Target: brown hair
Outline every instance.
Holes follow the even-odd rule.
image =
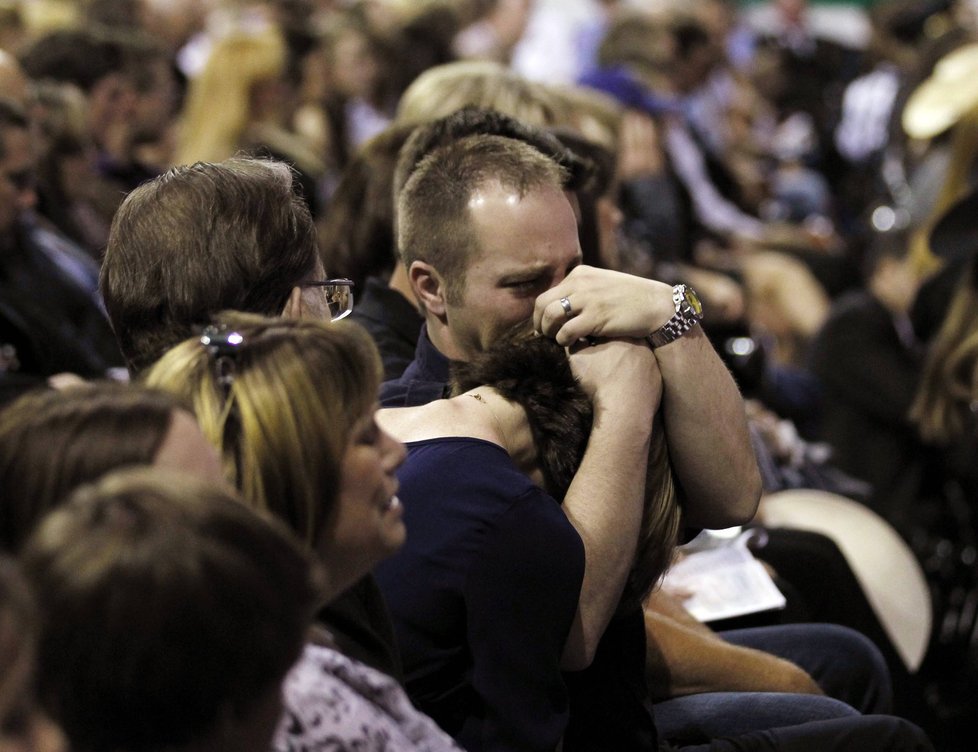
[[[169,395],[129,385],[105,382],[74,386],[61,391],[40,391],[29,393],[7,406],[0,417],[0,548],[16,553],[44,515],[61,503],[81,483],[92,481],[109,471],[123,466],[151,464],[169,429],[173,414],[182,405]]]
[[[465,282],[465,272],[471,259],[478,251],[477,242],[468,219],[468,203],[473,193],[481,187],[494,182],[522,196],[534,188],[548,185],[562,191],[567,172],[552,159],[526,143],[514,139],[488,135],[476,135],[462,138],[432,151],[424,157],[411,174],[399,196],[397,210],[398,246],[406,267],[416,260],[431,264],[446,281],[448,301],[455,302],[461,298]]]
[[[39,646],[38,695],[43,706],[66,732],[74,749],[89,752],[160,750],[208,737],[222,718],[247,719],[255,703],[274,691],[299,654],[316,602],[317,585],[310,562],[286,532],[247,509],[229,490],[150,468],[108,475],[95,485],[80,488],[68,503],[48,517],[25,547],[21,562],[40,604],[41,636]]]
[[[293,287],[314,271],[317,258],[315,230],[307,205],[294,191],[292,174],[286,165],[268,160],[237,158],[218,163],[201,163],[177,167],[135,189],[124,200],[113,220],[101,272],[101,289],[116,338],[132,372],[140,371],[223,309],[233,309],[268,315],[280,314]]]

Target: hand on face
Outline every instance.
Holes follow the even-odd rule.
[[[644,337],[664,324],[675,312],[671,286],[661,282],[623,273],[580,265],[574,269],[558,284],[537,297],[533,315],[534,328],[554,338],[565,347],[587,336],[610,337]],[[561,300],[566,299],[570,309],[569,314]]]

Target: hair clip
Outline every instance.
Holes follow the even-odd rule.
[[[235,360],[239,352],[239,348],[244,342],[244,337],[238,332],[231,329],[224,325],[218,326],[211,325],[204,329],[200,338],[200,342],[214,361],[215,371],[215,380],[227,396],[234,379]]]

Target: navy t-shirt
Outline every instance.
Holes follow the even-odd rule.
[[[585,562],[583,542],[556,502],[519,470],[502,447],[477,438],[438,438],[408,444],[408,457],[398,473],[408,535],[405,546],[375,571],[392,614],[405,668],[406,686],[413,701],[468,750],[554,750],[568,722],[568,693],[558,664],[577,609]]]

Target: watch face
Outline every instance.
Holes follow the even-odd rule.
[[[703,309],[701,301],[693,290],[687,286],[684,292],[685,300],[692,310],[696,317],[701,317]]]

